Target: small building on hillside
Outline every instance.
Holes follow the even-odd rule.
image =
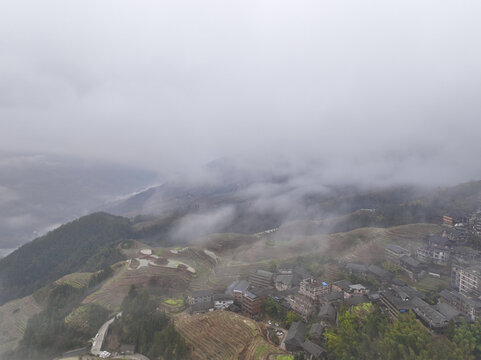
[[[321,306],[327,304],[333,304],[341,302],[344,300],[345,293],[343,291],[339,291],[337,292],[333,292],[324,295],[320,297],[319,303]]]
[[[135,345],[133,344],[121,344],[121,345],[118,352],[119,352],[120,355],[131,355],[135,353]]]
[[[318,345],[308,340],[306,340],[302,345],[305,355],[306,353],[306,358],[309,360],[322,360],[327,359],[327,351]]]
[[[214,302],[212,301],[207,301],[209,302],[205,302],[195,303],[189,306],[187,310],[190,315],[202,314],[214,310]]]
[[[448,228],[453,228],[454,226],[454,220],[451,216],[445,215],[443,215],[442,218],[442,222],[443,226],[450,227]]]
[[[370,303],[371,301],[368,296],[364,295],[359,295],[361,296],[352,296],[348,298],[344,299],[344,305],[348,306],[350,308],[354,306],[356,306],[363,303]]]
[[[152,255],[152,250],[150,249],[141,249],[140,252],[143,255]]]
[[[352,284],[354,285],[349,285],[349,289],[348,290],[346,295],[345,293],[345,297],[360,296],[361,296],[365,295],[369,293],[369,291],[366,287],[361,284]]]
[[[266,288],[271,287],[273,286],[273,282],[274,276],[272,272],[267,271],[257,269],[259,270],[256,270],[252,271],[249,277],[249,281],[253,287],[260,288]]]
[[[309,334],[309,338],[310,340],[318,342],[321,341],[322,337],[325,327],[325,325],[320,322],[318,322],[313,324],[312,325]]]
[[[368,270],[367,266],[363,264],[351,263],[347,263],[345,266],[346,271],[350,274],[352,274],[360,276],[365,276],[368,274]]]
[[[294,271],[294,265],[290,264],[283,264],[277,266],[277,272],[282,275],[293,275]]]
[[[294,352],[303,350],[302,345],[304,343],[306,331],[306,325],[302,322],[293,322],[290,327],[284,341],[285,346],[287,351]]]
[[[409,250],[405,249],[400,246],[392,244],[388,244],[385,249],[385,253],[388,259],[392,262],[396,264],[400,264],[400,259],[404,256],[409,256],[410,254]]]
[[[332,292],[341,292],[348,291],[349,287],[351,284],[352,283],[348,280],[345,279],[337,281],[333,283],[332,284],[332,288],[331,286]]]
[[[443,302],[441,302],[435,305],[434,304],[434,308],[446,317],[448,321],[452,320],[456,323],[461,323],[464,316],[459,310],[448,304]]]
[[[188,293],[187,298],[187,302],[190,306],[191,305],[199,303],[204,303],[213,301],[213,297],[214,293],[213,290],[209,289],[205,289],[205,290],[192,291]]]
[[[394,274],[390,272],[385,270],[379,266],[374,264],[368,266],[369,275],[371,275],[379,281],[384,284],[390,282],[394,276]]]
[[[214,304],[214,308],[217,310],[222,310],[226,309],[235,302],[233,296],[225,294],[216,294],[213,296]]]
[[[331,304],[327,304],[322,306],[321,307],[318,314],[320,320],[327,323],[331,325],[335,325],[336,324],[337,316],[337,312],[333,305]]]
[[[425,272],[426,266],[419,261],[409,256],[403,256],[400,260],[399,266],[408,274],[410,278],[414,280],[418,280],[421,276],[425,274]]]
[[[275,281],[275,286],[276,290],[281,291],[290,290],[293,286],[293,277],[295,277],[291,274],[287,275],[280,274],[282,275],[277,275]]]

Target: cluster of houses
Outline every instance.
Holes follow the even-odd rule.
[[[464,319],[472,321],[481,316],[481,253],[464,246],[467,232],[465,223],[456,218],[446,216],[442,218],[445,228],[441,235],[433,235],[426,238],[423,245],[411,251],[395,244],[385,246],[385,259],[406,273],[411,280],[416,281],[425,276],[437,277],[451,275],[451,289],[442,290],[438,295],[438,300],[436,304],[424,294],[395,277],[395,274],[376,264],[340,263],[345,274],[345,279],[333,282],[324,281],[313,277],[302,267],[291,265],[278,266],[276,273],[264,270],[253,270],[247,279],[234,281],[223,294],[216,294],[211,290],[194,291],[188,294],[189,313],[193,314],[217,310],[228,310],[238,312],[254,319],[260,319],[263,314],[265,301],[269,298],[274,299],[287,311],[292,311],[298,314],[302,321],[292,323],[282,344],[286,350],[293,352],[302,351],[310,359],[324,359],[328,355],[322,347],[323,332],[327,327],[336,327],[338,310],[369,302],[378,304],[386,315],[395,318],[408,311],[412,311],[425,326],[434,331],[444,332],[450,321],[458,323]],[[469,220],[463,219],[470,227],[481,231],[481,210]],[[369,286],[372,278],[376,279],[379,286]],[[352,283],[348,279],[354,280],[358,283]]]

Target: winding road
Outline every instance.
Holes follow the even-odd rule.
[[[110,325],[121,313],[119,313],[114,317],[103,324],[99,330],[95,340],[92,345],[91,352],[93,355],[100,356],[103,343],[106,334]]]

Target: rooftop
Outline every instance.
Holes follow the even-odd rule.
[[[325,326],[323,325],[319,322],[312,324],[309,334],[309,337],[312,338],[317,338],[321,337],[324,330]]]
[[[246,290],[250,285],[249,281],[245,280],[241,280],[233,287],[233,291],[238,291],[242,292]]]
[[[316,344],[308,340],[306,340],[302,345],[303,350],[310,354],[316,359],[320,358],[321,355],[327,351],[325,350]]]
[[[306,330],[306,325],[302,322],[293,322],[290,327],[284,341],[287,344],[296,345],[301,347],[304,342],[304,341]]]
[[[347,269],[354,272],[367,272],[367,268],[366,265],[362,264],[352,263],[347,263],[346,266]]]
[[[333,301],[340,300],[344,299],[344,292],[342,291],[338,291],[340,292],[332,292],[321,297],[326,301],[329,302]]]
[[[275,280],[277,283],[281,283],[285,285],[289,285],[292,283],[293,279],[293,275],[277,275]]]
[[[348,280],[344,279],[334,282],[333,285],[334,285],[344,290],[344,289],[348,289],[350,284],[352,283]]]
[[[359,291],[364,290],[367,288],[361,284],[355,284],[353,285],[349,285],[349,288],[353,290],[357,290]]]
[[[370,265],[368,268],[369,271],[375,275],[383,279],[389,280],[390,279],[393,277],[393,274],[387,271],[376,265]]]
[[[191,291],[190,294],[191,297],[197,297],[212,296],[213,294],[213,290],[211,289],[205,289],[203,290]]]
[[[449,320],[461,315],[459,311],[448,304],[446,303],[440,303],[434,306],[434,308],[439,312],[442,314]]]
[[[337,311],[336,310],[332,304],[328,304],[321,306],[318,316],[320,317],[334,322],[336,318]]]
[[[417,297],[412,300],[413,304],[413,311],[427,324],[432,327],[441,327],[447,325],[448,319],[442,314],[433,307],[424,301]]]
[[[350,298],[344,300],[345,305],[354,306],[358,305],[362,303],[368,303],[370,302],[369,298],[364,295],[362,296],[354,296]]]
[[[464,270],[474,275],[479,276],[481,275],[481,265],[477,264],[477,265],[472,266]]]
[[[421,266],[421,262],[409,256],[404,256],[401,258],[401,262],[410,266],[414,268],[417,268]]]
[[[267,278],[272,278],[273,274],[272,272],[267,271],[259,269],[257,269],[251,273],[251,275],[255,275]]]
[[[405,254],[410,252],[406,249],[400,246],[392,244],[390,244],[386,246],[386,250],[387,249],[399,255]]]
[[[467,296],[467,295],[455,291],[451,291],[447,289],[445,289],[440,292],[440,296],[446,299],[451,302],[458,302],[459,300],[463,302],[467,303],[474,307],[481,308],[481,300]]]
[[[233,296],[226,294],[214,294],[213,298],[214,298],[215,301],[226,301],[235,299],[233,297]]]
[[[208,301],[210,302],[204,302],[198,303],[191,305],[189,309],[190,313],[203,311],[207,311],[215,307],[212,301]]]

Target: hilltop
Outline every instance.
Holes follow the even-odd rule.
[[[53,231],[26,244],[8,256],[0,260],[0,303],[29,294],[64,275],[74,272],[99,270],[105,265],[109,265],[119,260],[121,255],[110,246],[118,243],[123,239],[129,238],[131,234],[130,223],[128,219],[103,213],[96,213],[81,218],[66,224]]]

